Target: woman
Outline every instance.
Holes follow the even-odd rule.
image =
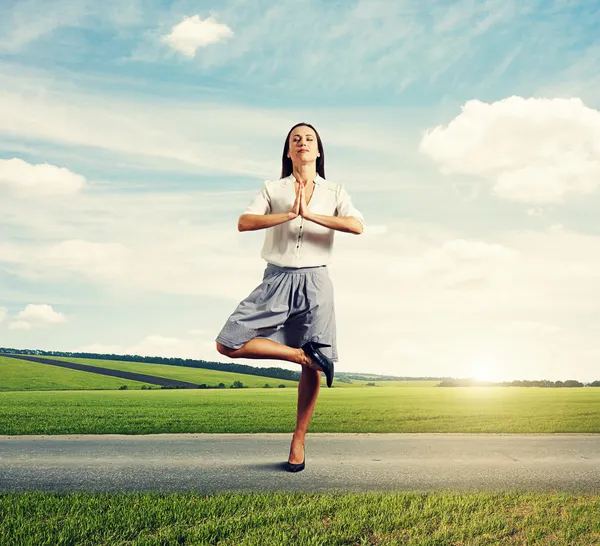
[[[249,231],[267,228],[261,256],[267,263],[262,282],[236,309],[229,318],[216,339],[218,352],[232,358],[277,359],[301,364],[302,370],[298,390],[297,420],[286,468],[291,471],[302,471],[305,466],[304,440],[320,388],[321,372],[325,372],[328,388],[333,382],[334,362],[338,361],[333,290],[327,267],[330,260],[335,230],[361,235],[364,225],[363,215],[353,206],[350,196],[343,186],[325,180],[323,144],[315,128],[306,122],[293,126],[283,145],[281,180],[267,181],[239,218],[238,231]]]

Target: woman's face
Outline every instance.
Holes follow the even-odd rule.
[[[317,137],[314,131],[310,127],[304,126],[298,126],[291,132],[289,139],[289,149],[288,156],[291,158],[294,165],[298,165],[315,162],[319,154]]]

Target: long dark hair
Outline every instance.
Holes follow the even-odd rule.
[[[294,129],[300,126],[306,126],[310,128],[315,132],[317,139],[318,149],[320,156],[316,158],[316,172],[325,180],[325,176],[324,161],[325,163],[324,152],[322,142],[318,132],[313,126],[307,123],[298,123],[291,128],[285,140],[282,158],[282,163],[281,178],[284,178],[292,174],[293,170],[293,163],[291,158],[287,157],[289,150],[289,139],[291,134]]]

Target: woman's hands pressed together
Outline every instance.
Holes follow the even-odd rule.
[[[306,181],[298,181],[298,189],[296,193],[296,198],[291,211],[295,217],[301,216],[306,218],[309,214],[308,207],[304,190],[305,190]]]
[[[302,217],[307,218],[309,213],[308,209],[308,205],[306,200],[305,189],[306,182],[301,180],[299,189],[300,199],[300,204],[299,213]]]

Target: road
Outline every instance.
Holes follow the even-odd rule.
[[[600,434],[557,434],[529,435],[507,434],[355,434],[309,433],[306,442],[306,469],[299,473],[286,473],[282,467],[288,456],[291,434],[187,434],[131,435],[0,436],[0,491],[147,491],[180,492],[193,490],[205,493],[228,491],[308,491],[433,490],[445,489],[479,491],[516,489],[600,492]]]

